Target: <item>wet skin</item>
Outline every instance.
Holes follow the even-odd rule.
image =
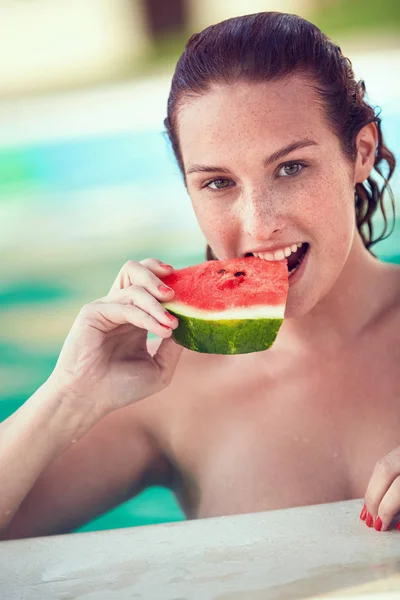
[[[400,268],[378,261],[365,248],[355,225],[354,186],[368,177],[375,159],[376,129],[372,123],[360,131],[357,138],[357,155],[353,163],[346,157],[308,80],[297,76],[270,83],[214,87],[204,95],[184,103],[179,112],[179,134],[187,187],[201,229],[218,259],[230,258],[259,250],[275,250],[301,241],[310,244],[307,256],[290,281],[286,317],[273,347],[263,352],[234,356],[203,355],[184,349],[170,385],[157,394],[109,414],[45,470],[24,502],[7,532],[8,538],[68,531],[155,483],[173,488],[188,518],[194,518],[272,509],[364,497],[375,463],[400,445]],[[148,343],[153,354],[157,343]]]
[[[272,83],[215,87],[209,93],[184,105],[179,115],[179,133],[188,189],[198,221],[216,256],[221,259],[236,257],[258,248],[273,249],[298,242],[309,242],[310,248],[302,273],[290,287],[285,321],[273,348],[265,352],[234,357],[204,356],[185,350],[169,389],[135,407],[169,468],[165,481],[176,490],[187,516],[200,517],[285,507],[363,497],[376,462],[400,443],[400,383],[397,372],[400,359],[400,268],[377,261],[364,247],[355,225],[354,185],[367,179],[373,165],[376,134],[373,124],[363,129],[357,138],[358,152],[354,163],[348,162],[309,83],[299,76]],[[305,146],[273,159],[275,153],[300,141]]]

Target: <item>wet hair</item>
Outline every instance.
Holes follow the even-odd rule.
[[[253,83],[272,81],[292,74],[303,73],[311,82],[324,108],[326,117],[332,131],[339,138],[343,152],[350,162],[354,162],[357,154],[356,138],[359,131],[369,123],[375,123],[378,136],[373,176],[355,186],[355,211],[357,227],[366,248],[370,250],[372,245],[388,237],[394,228],[395,208],[393,194],[389,184],[396,163],[395,158],[384,142],[379,114],[366,98],[366,89],[363,81],[356,81],[350,60],[343,56],[340,47],[336,45],[317,27],[306,20],[295,15],[275,12],[264,12],[225,20],[191,36],[179,60],[173,77],[168,101],[167,114],[164,124],[181,172],[185,175],[177,131],[178,110],[189,100],[205,93],[215,84],[230,84],[239,81]],[[372,218],[378,209],[382,212],[384,225],[381,234],[374,237]],[[393,222],[390,231],[384,203],[385,190],[389,196],[393,213]],[[215,259],[211,247],[207,246],[207,259]]]

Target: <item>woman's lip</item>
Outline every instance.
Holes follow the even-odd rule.
[[[243,257],[245,257],[250,254],[260,253],[263,254],[272,254],[280,250],[285,250],[283,249],[288,248],[294,245],[296,245],[300,248],[299,244],[303,245],[308,243],[305,241],[299,241],[297,242],[293,242],[284,244],[282,243],[271,248],[259,247],[261,248],[246,251],[243,255]]]

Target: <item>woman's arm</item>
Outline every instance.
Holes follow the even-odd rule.
[[[0,540],[64,533],[72,530],[116,505],[134,496],[148,485],[159,484],[167,485],[170,475],[170,465],[160,452],[144,425],[137,406],[122,408],[108,415],[95,424],[84,414],[76,412],[62,395],[54,390],[47,381],[14,415],[0,425]]]
[[[69,447],[80,439],[93,425],[93,414],[85,415],[83,409],[77,411],[71,404],[70,399],[48,381],[39,388],[20,409],[0,425],[0,482],[1,486],[0,503],[0,532],[5,530],[14,517],[22,501],[33,486],[40,474],[52,461]]]
[[[82,307],[65,341],[55,368],[50,377],[20,409],[0,426],[0,534],[3,538],[46,534],[68,531],[106,509],[132,496],[143,485],[153,464],[160,465],[154,443],[138,417],[141,411],[135,407],[142,400],[164,390],[169,385],[182,350],[171,338],[172,328],[177,327],[177,320],[164,309],[161,300],[174,295],[157,276],[172,270],[155,259],[146,259],[140,263],[129,262],[121,269],[108,295]],[[152,356],[147,349],[147,335],[149,331],[163,338],[156,353]]]

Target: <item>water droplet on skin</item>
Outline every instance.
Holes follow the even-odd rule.
[[[72,439],[74,440],[71,440],[71,444],[75,444],[77,440],[76,439]]]

